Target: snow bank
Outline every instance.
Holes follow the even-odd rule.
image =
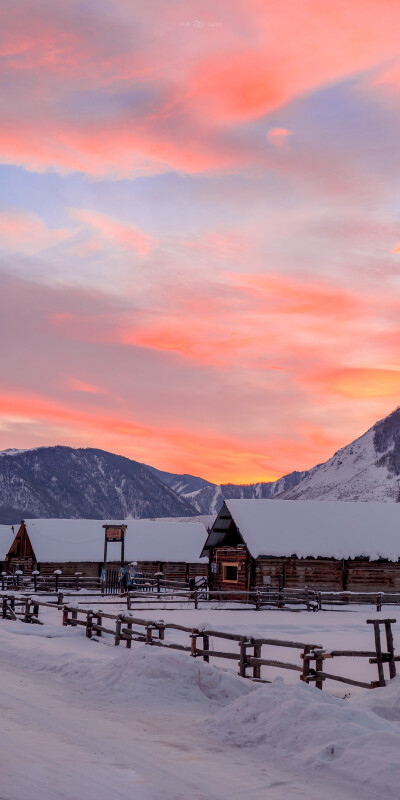
[[[254,689],[253,685],[246,683],[236,675],[191,657],[186,653],[136,644],[132,649],[103,647],[97,642],[89,643],[80,630],[51,626],[25,626],[11,623],[8,632],[2,631],[5,651],[2,658],[34,671],[51,674],[80,693],[84,692],[99,701],[138,707],[176,708],[189,706],[209,712],[248,694]]]
[[[154,649],[144,645],[131,651],[127,650],[120,651],[112,660],[100,665],[91,665],[82,679],[81,684],[87,691],[117,703],[141,705],[146,707],[155,705],[160,708],[167,706],[200,706],[206,710],[225,705],[243,696],[247,696],[253,687],[245,684],[236,676],[179,652]]]
[[[397,675],[394,679],[390,680],[385,687],[375,689],[374,691],[369,691],[353,699],[352,702],[358,707],[369,710],[381,717],[387,720],[396,721],[400,722],[400,675]]]
[[[400,781],[400,724],[382,718],[368,708],[364,709],[299,682],[297,686],[286,686],[280,678],[271,684],[254,692],[250,696],[239,699],[218,712],[204,724],[207,733],[238,747],[251,747],[263,752],[264,756],[289,758],[305,767],[316,769],[326,768],[328,772],[357,783],[360,788],[364,784],[372,788],[376,786],[377,798],[385,790],[385,796],[398,798]]]

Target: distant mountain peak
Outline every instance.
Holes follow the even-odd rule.
[[[16,523],[24,517],[73,518],[101,519],[106,518],[116,518],[193,516],[197,513],[190,504],[163,483],[140,463],[102,450],[91,448],[72,448],[65,446],[35,448],[31,450],[4,452],[0,462],[0,523]]]

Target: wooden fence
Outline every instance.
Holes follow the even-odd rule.
[[[179,625],[162,621],[148,620],[137,618],[130,614],[107,614],[103,610],[83,609],[75,606],[63,606],[63,625],[82,625],[86,630],[87,638],[105,633],[113,635],[115,645],[119,645],[123,640],[130,649],[132,641],[190,652],[192,657],[201,657],[209,663],[210,657],[221,659],[230,659],[238,661],[238,673],[243,677],[265,682],[261,677],[261,666],[268,666],[280,669],[300,672],[300,679],[308,683],[313,682],[321,690],[326,679],[364,688],[374,688],[385,685],[383,664],[388,664],[390,680],[396,675],[396,661],[400,661],[400,657],[394,656],[394,645],[391,625],[396,619],[376,620],[368,620],[367,623],[374,626],[375,649],[370,651],[343,650],[329,651],[316,644],[283,640],[250,637],[244,634],[236,634]],[[368,658],[370,664],[378,664],[378,681],[367,682],[324,672],[324,661],[336,657]],[[300,650],[301,664],[263,657],[262,647],[289,648]],[[238,642],[239,654],[209,648],[211,638]],[[190,634],[190,644],[186,645],[165,641],[165,631],[178,631]],[[385,626],[387,650],[382,650],[380,631],[381,625]],[[104,619],[114,621],[114,627],[106,627],[103,623]],[[202,648],[197,645],[199,638],[202,642]],[[248,675],[248,670],[252,670],[252,675]],[[315,667],[310,666],[314,660]]]
[[[374,649],[370,651],[344,650],[328,650],[315,643],[253,637],[246,635],[167,623],[162,620],[150,620],[136,617],[129,613],[112,614],[100,609],[89,609],[57,602],[51,603],[34,598],[3,595],[2,600],[2,614],[5,619],[19,619],[26,623],[41,623],[39,616],[40,607],[50,607],[62,610],[62,625],[83,626],[88,638],[100,637],[106,634],[112,636],[117,647],[123,641],[128,649],[135,642],[187,652],[193,657],[200,657],[208,663],[210,658],[235,660],[238,664],[238,674],[242,677],[261,682],[270,682],[260,674],[263,667],[270,667],[280,670],[290,670],[298,672],[301,681],[314,684],[321,690],[326,679],[364,688],[373,688],[385,685],[384,665],[388,665],[390,679],[396,676],[396,662],[400,660],[400,656],[395,656],[392,626],[396,619],[367,620],[367,624],[372,625],[374,630]],[[325,671],[325,660],[350,657],[357,659],[368,659],[370,664],[377,664],[378,680],[369,683]],[[285,661],[271,657],[270,648],[297,650],[299,654],[299,661]],[[239,650],[234,653],[213,646],[214,639],[236,642]],[[168,640],[170,634],[177,631],[188,635],[188,644]],[[386,635],[386,649],[382,648],[381,633],[382,625]]]
[[[97,590],[97,594],[117,594],[126,593],[128,587],[118,577],[118,570],[108,570],[105,578],[102,582],[101,577],[91,576],[85,576],[80,573],[72,575],[64,575],[57,571],[52,575],[24,575],[17,572],[11,574],[1,573],[1,591],[15,590],[39,593],[58,593],[58,591],[70,589],[74,591],[87,590]],[[154,592],[159,593],[165,589],[186,590],[190,587],[188,583],[167,580],[158,575],[140,572],[136,574],[132,585],[136,591],[149,593]]]

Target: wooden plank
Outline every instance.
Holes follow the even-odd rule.
[[[321,671],[317,671],[319,672],[315,675],[309,677],[308,681],[317,681],[323,679],[328,679],[363,688],[373,688],[373,685],[377,685],[377,684],[361,682],[352,679],[346,678]]]
[[[336,650],[328,651],[332,657],[366,657],[370,658],[376,655],[374,651],[370,651],[342,650],[344,651]]]
[[[223,651],[209,650],[201,649],[197,648],[197,654],[199,655],[218,658],[227,659],[238,661],[238,654],[231,653]]]
[[[303,673],[303,666],[297,665],[287,662],[283,662],[275,660],[269,659],[264,659],[248,655],[247,660],[248,664],[252,666],[256,664],[260,665],[272,666],[280,668],[293,670]]]

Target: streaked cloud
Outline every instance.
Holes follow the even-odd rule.
[[[143,3],[75,0],[65,3],[6,0],[0,5],[1,107],[0,144],[0,323],[3,343],[1,380],[0,447],[63,443],[102,446],[169,470],[199,473],[214,480],[261,480],[319,463],[397,404],[399,365],[398,193],[400,117],[398,102],[400,5],[392,0],[332,4],[331,0],[285,0],[277,5],[254,0],[197,0]]]

